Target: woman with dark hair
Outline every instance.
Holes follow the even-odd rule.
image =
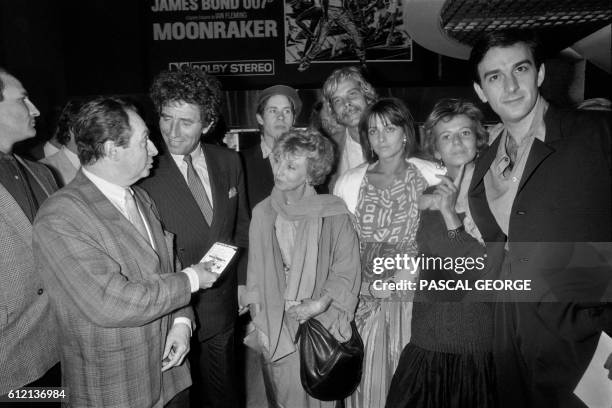
[[[358,297],[360,283],[359,244],[345,205],[339,198],[326,194],[318,195],[313,187],[323,182],[331,169],[334,155],[332,143],[316,131],[291,131],[283,134],[275,143],[272,153],[275,184],[271,194],[254,208],[249,235],[249,255],[247,275],[247,292],[243,299],[248,304],[255,328],[245,339],[246,344],[262,353],[267,394],[274,397],[275,407],[333,407],[335,403],[316,400],[306,393],[301,385],[299,356],[294,340],[299,324],[314,317],[339,341],[348,342],[352,333],[350,323],[353,319]]]
[[[495,407],[494,372],[492,354],[493,321],[491,305],[463,297],[463,292],[418,291],[416,295],[412,315],[412,337],[402,354],[389,391],[386,408],[432,408]],[[448,281],[483,279],[493,269],[488,267],[482,238],[470,215],[467,200],[467,191],[471,180],[477,153],[487,143],[487,134],[481,123],[482,113],[473,103],[457,99],[443,99],[436,104],[425,124],[424,151],[446,168],[447,172],[436,187],[428,189],[421,200],[421,223],[417,235],[419,250],[427,259],[440,258],[454,260],[452,269],[433,269],[421,268],[418,279],[430,282],[440,279]],[[466,259],[471,261],[468,269]]]
[[[364,371],[361,383],[354,394],[346,400],[347,407],[382,407],[402,350],[410,339],[410,322],[412,311],[412,304],[406,292],[388,290],[392,283],[415,280],[415,270],[404,268],[381,268],[380,259],[393,258],[398,254],[413,257],[417,256],[416,234],[419,223],[418,199],[427,186],[438,182],[435,164],[414,157],[417,147],[413,120],[409,111],[402,101],[392,98],[379,100],[367,108],[359,125],[360,139],[367,162],[344,173],[336,184],[334,193],[345,200],[349,209],[353,213],[360,242],[362,270],[362,286],[359,305],[355,318],[356,324],[364,342]]]

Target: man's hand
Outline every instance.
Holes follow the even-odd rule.
[[[185,357],[188,353],[190,349],[190,337],[191,331],[187,324],[183,323],[175,323],[168,333],[162,359],[162,372],[166,371],[173,367],[181,365]]]
[[[249,309],[248,304],[244,304],[243,300],[242,299],[244,295],[246,292],[246,286],[244,285],[238,285],[238,291],[237,295],[238,301],[238,314],[241,315],[245,314]]]
[[[331,302],[331,298],[328,299],[323,297],[318,300],[306,299],[302,300],[301,304],[293,306],[287,310],[287,314],[291,317],[297,320],[301,323],[324,312],[329,306]]]
[[[218,279],[219,275],[211,271],[210,264],[212,263],[208,262],[200,263],[192,266],[191,268],[195,270],[198,276],[199,281],[199,285],[201,289],[207,289],[213,286],[217,279]]]

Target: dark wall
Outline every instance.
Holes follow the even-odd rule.
[[[141,99],[145,99],[151,73],[148,64],[146,23],[143,14],[144,0],[0,0],[0,66],[5,66],[21,80],[41,112],[38,124],[39,140],[44,140],[52,131],[55,111],[69,98],[103,94],[135,95]],[[424,80],[418,83],[408,75],[400,80],[406,84],[402,86],[386,87],[388,80],[383,73],[372,68],[369,79],[380,89],[382,94],[400,97],[408,103],[417,121],[422,121],[437,98],[444,96],[463,96],[475,100],[465,62],[429,53],[424,54],[432,68],[423,75]],[[247,127],[253,124],[251,108],[244,108],[250,97],[247,91],[235,90],[227,93],[238,100],[229,102],[226,123],[232,127]],[[610,97],[609,76],[586,63],[585,97]],[[566,86],[567,78],[557,77],[546,92],[566,103],[571,102],[562,87]],[[316,90],[303,90],[308,103],[300,120],[301,125],[307,122],[309,104],[316,96]],[[549,70],[560,75],[566,75],[563,70]]]

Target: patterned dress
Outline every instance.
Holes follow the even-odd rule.
[[[374,273],[373,260],[378,257],[394,257],[398,255],[417,256],[416,234],[419,226],[418,198],[428,185],[415,166],[409,163],[404,176],[397,176],[386,188],[380,189],[371,184],[366,173],[360,189],[357,207],[355,212],[356,226],[360,241],[362,268],[362,288],[358,307],[355,317],[357,327],[363,339],[365,351],[362,381],[355,392],[346,401],[346,407],[375,408],[384,407],[388,390],[402,350],[410,339],[412,304],[405,292],[395,292],[389,298],[381,299],[372,296],[370,292],[371,285],[375,280],[390,278],[395,274],[396,270],[387,270],[379,274]]]

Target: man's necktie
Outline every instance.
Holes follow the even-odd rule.
[[[143,220],[138,208],[135,198],[131,189],[126,189],[125,196],[126,209],[127,215],[129,220],[143,237],[150,243],[149,238],[146,227]]]
[[[197,174],[193,166],[191,155],[185,155],[183,159],[187,165],[187,179],[188,185],[208,225],[211,225],[213,217],[213,210],[202,181]]]

